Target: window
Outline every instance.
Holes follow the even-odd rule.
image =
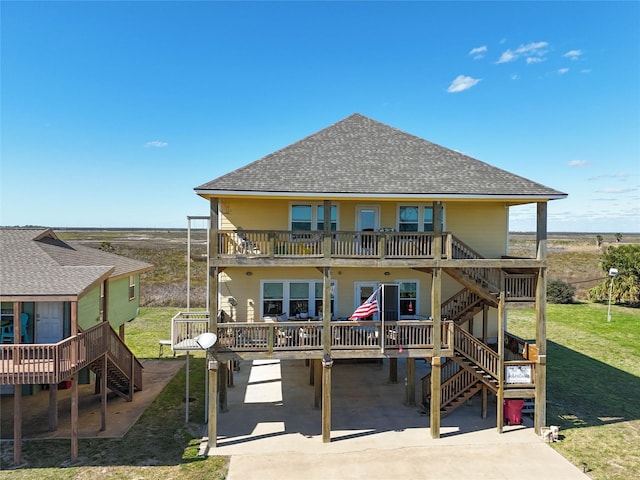
[[[318,282],[314,280],[286,280],[282,281],[263,281],[261,289],[262,301],[262,316],[273,316],[284,313],[290,316],[306,312],[313,317],[321,315],[323,282]],[[334,316],[334,293],[336,289],[336,282],[332,281],[331,310],[332,316]]]
[[[309,313],[309,283],[293,282],[289,284],[289,312],[292,316],[303,313]]]
[[[418,294],[418,283],[415,281],[399,281],[399,294],[400,318],[417,315],[418,308],[417,304]]]
[[[263,285],[263,315],[277,315],[284,312],[284,293],[283,283],[269,282],[265,282]]]
[[[136,276],[133,275],[129,276],[129,300],[131,300],[135,299],[135,277]]]
[[[324,230],[324,204],[312,203],[314,204],[291,204],[291,219],[290,226],[292,231],[301,231]],[[331,231],[337,231],[337,218],[338,214],[336,205],[331,205]]]
[[[324,205],[317,205],[317,230],[324,230]],[[337,231],[337,206],[332,204],[331,209],[331,224],[330,231]]]
[[[400,205],[398,211],[398,232],[434,232],[433,219],[433,206],[429,205]],[[445,220],[444,209],[443,207],[442,231],[444,231]]]

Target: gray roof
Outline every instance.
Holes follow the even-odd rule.
[[[386,196],[419,195],[444,198],[478,196],[563,198],[566,194],[498,168],[458,152],[443,147],[358,114],[353,115],[295,143],[238,169],[195,188],[198,194],[223,194],[227,192],[251,192],[305,194],[330,194]]]
[[[77,244],[70,244],[59,239],[51,229],[0,228],[0,297],[19,296],[80,296],[90,287],[103,279],[138,273],[152,269],[153,265]]]

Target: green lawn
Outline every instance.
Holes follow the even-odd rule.
[[[587,462],[590,476],[598,480],[640,478],[640,310],[612,306],[612,322],[607,322],[607,305],[586,303],[574,305],[548,305],[547,316],[548,354],[547,385],[547,424],[560,425],[562,441],[553,445],[561,454],[580,467]],[[535,315],[533,310],[509,311],[508,330],[524,338],[534,338]]]

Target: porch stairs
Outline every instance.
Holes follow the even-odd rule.
[[[440,409],[442,418],[447,415],[469,400],[485,386],[494,393],[498,392],[499,384],[497,375],[498,361],[497,354],[490,348],[456,325],[454,329],[454,356],[447,360],[442,367],[440,393]],[[428,409],[431,396],[431,373],[422,378],[422,401],[424,408]]]
[[[113,392],[129,401],[133,401],[133,395],[134,391],[142,390],[142,365],[131,351],[115,332],[113,329],[109,328],[109,336],[107,339],[107,350],[106,354],[93,361],[88,367],[97,376],[96,385],[99,387],[105,360],[107,363],[106,367],[107,377],[107,387]]]

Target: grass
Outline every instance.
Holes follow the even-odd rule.
[[[640,477],[640,310],[612,306],[612,321],[607,323],[607,305],[585,303],[572,305],[547,305],[548,362],[547,375],[547,424],[560,425],[563,439],[552,446],[579,468],[586,462],[591,477],[598,480],[623,480]],[[533,310],[509,311],[509,331],[525,338],[535,338],[535,314]]]
[[[122,439],[79,439],[79,463],[69,465],[70,440],[38,440],[23,442],[23,457],[28,463],[21,468],[11,471],[11,479],[112,479],[135,478],[140,480],[181,479],[197,480],[224,479],[228,472],[228,457],[199,457],[198,453],[204,420],[204,395],[195,398],[190,404],[190,424],[184,424],[184,402],[185,368],[182,368],[152,403],[139,420]],[[169,338],[170,320],[177,308],[143,308],[138,319],[127,325],[126,342],[139,358],[157,358],[158,352],[157,338]],[[193,392],[204,392],[204,359],[201,355],[190,362],[190,384]],[[2,470],[8,469],[12,462],[12,449],[8,443],[2,443]],[[170,357],[165,362],[177,361]]]

